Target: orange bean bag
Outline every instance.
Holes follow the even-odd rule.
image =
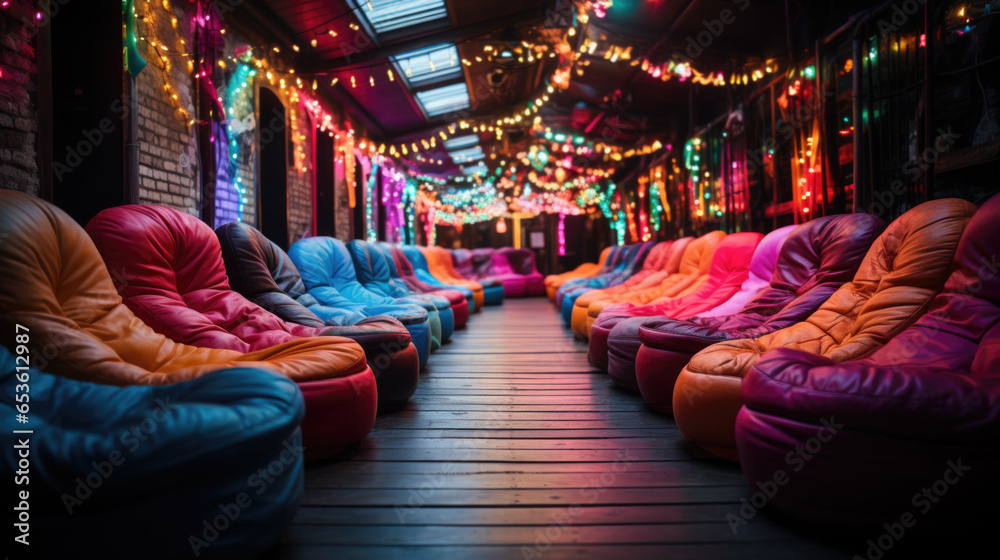
[[[431,274],[437,279],[445,284],[460,286],[472,290],[474,295],[475,306],[477,310],[481,310],[485,303],[485,293],[482,284],[466,279],[457,272],[454,267],[451,254],[443,248],[437,247],[418,247],[427,260]]]
[[[556,295],[560,287],[566,282],[573,279],[594,276],[602,269],[608,258],[611,251],[611,247],[607,247],[601,252],[598,263],[583,263],[574,270],[559,274],[551,275],[545,277],[544,282],[548,298],[554,303],[556,302]]]

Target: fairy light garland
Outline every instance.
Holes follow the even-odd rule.
[[[256,128],[254,116],[254,82],[257,72],[251,65],[241,62],[228,85],[225,105],[227,114],[226,127],[229,154],[226,160],[225,172],[217,178],[221,182],[229,181],[237,199],[237,209],[235,221],[242,222],[244,206],[248,201],[247,190],[244,185],[239,164],[241,157],[241,136],[248,133],[252,134]],[[221,212],[217,212],[216,226],[222,225],[228,218]],[[247,58],[252,57],[252,51],[247,50]]]
[[[377,157],[371,160],[371,168],[368,183],[366,190],[366,231],[367,235],[366,239],[369,243],[377,241],[377,235],[376,226],[374,222],[374,199],[373,194],[377,188],[377,182],[379,174],[380,164]]]

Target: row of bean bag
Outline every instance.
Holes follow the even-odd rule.
[[[126,531],[115,538],[153,557],[246,557],[273,544],[302,497],[302,461],[329,456],[361,441],[373,427],[376,413],[402,406],[416,390],[422,357],[467,322],[473,293],[423,284],[405,254],[413,248],[316,238],[297,242],[288,255],[252,227],[234,222],[213,230],[189,214],[154,206],[128,206],[102,211],[83,229],[59,209],[31,195],[4,190],[0,194],[0,262],[11,276],[0,296],[0,321],[9,332],[23,334],[2,343],[47,374],[26,370],[7,353],[0,357],[0,376],[6,389],[0,407],[24,408],[15,388],[31,380],[32,409],[26,426],[46,442],[33,448],[31,466],[39,473],[32,487],[32,524],[42,532],[59,533],[43,546],[52,554],[75,546],[69,536]],[[138,525],[152,522],[164,529],[151,539]],[[10,481],[19,464],[13,455],[2,463]],[[84,503],[69,524],[67,500]],[[271,473],[262,483],[257,472]]]
[[[301,502],[303,451],[320,456],[361,440],[373,425],[377,398],[375,379],[360,345],[347,338],[323,335],[325,328],[280,326],[289,338],[264,349],[240,351],[199,347],[177,343],[140,320],[118,295],[112,275],[123,289],[152,266],[148,261],[110,271],[90,236],[64,212],[30,195],[0,190],[0,263],[9,275],[0,294],[0,323],[10,335],[4,339],[0,365],[5,429],[30,431],[16,437],[27,455],[11,453],[0,459],[8,489],[29,492],[19,516],[34,554],[47,557],[87,554],[90,543],[115,542],[121,545],[102,551],[113,557],[248,557],[272,545]],[[192,279],[181,254],[166,260],[177,274],[174,282],[183,287]],[[254,322],[267,313],[246,305],[246,322]],[[200,294],[184,291],[195,300]]]
[[[456,270],[451,254],[446,250],[439,247],[420,247],[419,249],[423,254],[431,275],[447,285],[460,286],[473,291],[476,309],[482,309],[484,305],[498,305],[502,303],[504,296],[504,288],[502,282],[492,281],[485,281],[481,282],[467,278]]]
[[[500,249],[480,248],[474,250],[460,249],[450,250],[455,270],[465,278],[476,281],[503,285],[503,295],[507,298],[517,298],[529,296],[540,296],[546,292],[542,275],[537,271],[534,251],[527,249],[504,248]]]
[[[580,265],[575,269],[564,273],[546,276],[543,280],[547,296],[554,304],[556,301],[557,293],[559,288],[566,282],[573,279],[589,277],[597,275],[603,268],[612,250],[610,246],[601,251],[598,263],[584,263]]]
[[[868,528],[904,511],[915,491],[940,477],[950,461],[960,461],[968,486],[995,492],[1000,452],[1000,385],[996,366],[1000,344],[1000,281],[992,246],[999,232],[1000,196],[978,209],[957,199],[936,200],[915,207],[887,227],[874,216],[859,214],[825,217],[754,240],[749,234],[701,237],[683,248],[683,282],[692,282],[710,252],[711,267],[686,293],[669,292],[649,305],[612,303],[601,308],[589,334],[589,356],[621,386],[637,390],[655,408],[672,413],[683,436],[720,457],[741,461],[748,480],[758,488],[773,483],[776,473],[789,471],[794,458],[794,480],[770,499],[773,504],[804,520],[845,524],[846,519]],[[653,255],[665,274],[668,248],[661,244]],[[794,450],[809,447],[810,453],[796,455]],[[612,289],[596,296],[621,294]]]

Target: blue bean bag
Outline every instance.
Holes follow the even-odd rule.
[[[169,385],[116,387],[77,381],[32,370],[17,371],[14,354],[0,346],[0,411],[3,431],[14,440],[0,457],[8,497],[15,496],[15,516],[27,526],[15,526],[15,533],[30,544],[11,543],[8,549],[16,555],[52,558],[247,558],[273,547],[300,505],[303,491],[303,461],[299,425],[305,415],[302,394],[291,380],[259,369],[243,368],[216,371],[191,381]],[[28,344],[34,358],[43,350],[39,345]],[[28,423],[18,423],[17,414],[24,412]],[[21,435],[13,430],[32,430]]]
[[[561,310],[563,303],[563,298],[568,291],[586,284],[586,280],[606,275],[616,268],[622,261],[628,251],[628,247],[622,246],[613,246],[601,269],[595,274],[569,280],[563,283],[556,292],[555,301],[556,307]]]
[[[410,333],[412,341],[417,348],[421,369],[427,364],[431,346],[430,317],[423,307],[408,303],[398,303],[394,299],[368,290],[359,282],[353,259],[344,243],[339,240],[328,237],[313,237],[303,239],[293,244],[288,253],[294,265],[298,268],[308,294],[317,300],[321,306],[358,312],[369,316],[378,315],[389,315],[399,320]],[[313,310],[322,319],[326,320],[323,309]]]
[[[385,264],[389,277],[387,281],[390,296],[398,298],[415,298],[431,302],[438,312],[441,328],[440,340],[442,344],[450,340],[455,327],[455,318],[451,302],[448,298],[441,295],[418,292],[408,287],[398,271],[393,258],[389,250],[379,244],[368,244],[371,252],[373,262],[377,260],[376,256],[380,257]]]
[[[389,268],[381,251],[374,245],[361,240],[353,240],[346,245],[352,257],[358,280],[367,291],[392,299],[397,303],[410,304],[420,306],[428,313],[431,335],[431,352],[436,351],[441,345],[443,336],[441,314],[450,312],[450,305],[447,300],[439,298],[435,301],[428,297],[411,295],[406,287],[394,284]]]
[[[419,280],[432,286],[444,289],[453,289],[462,292],[466,298],[469,308],[470,313],[474,313],[476,310],[473,291],[465,287],[446,284],[440,281],[429,272],[429,265],[423,253],[416,246],[408,245],[401,247],[405,255],[412,265],[416,276]]]

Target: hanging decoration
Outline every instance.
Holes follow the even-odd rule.
[[[558,256],[566,256],[566,244],[565,225],[566,213],[560,213],[559,217],[557,233],[557,252]]]
[[[195,124],[190,115],[192,107],[183,106],[175,88],[169,83],[173,67],[172,58],[187,58],[188,71],[194,72],[194,59],[185,51],[186,45],[185,40],[179,34],[169,37],[169,44],[153,34],[157,26],[150,23],[156,18],[164,17],[164,13],[169,17],[172,29],[178,29],[179,21],[173,13],[169,1],[160,3],[146,2],[141,10],[131,2],[123,2],[123,11],[127,18],[131,14],[132,20],[130,33],[127,19],[125,29],[125,70],[136,76],[150,64],[158,69],[164,92],[174,110],[174,117],[189,127]]]
[[[226,118],[222,141],[216,142],[222,160],[218,166],[216,204],[216,227],[232,221],[241,222],[243,218],[244,206],[248,201],[248,194],[243,182],[244,175],[252,177],[249,154],[244,153],[244,146],[252,153],[257,127],[254,112],[254,81],[257,73],[256,68],[246,63],[252,59],[252,49],[241,49],[241,60],[227,86],[225,102]]]
[[[137,76],[146,67],[147,63],[143,57],[139,54],[136,33],[136,16],[134,4],[134,0],[125,0],[123,6],[125,22],[125,37],[124,54],[126,71],[133,77]]]
[[[787,123],[794,123],[792,139],[795,156],[791,164],[793,195],[796,223],[801,223],[816,217],[814,210],[818,208],[815,193],[822,192],[822,168],[820,123],[818,107],[821,102],[816,99],[815,81],[809,77],[815,77],[815,68],[810,65],[800,70],[789,74],[787,81],[787,87],[777,101],[783,121]]]
[[[375,195],[378,188],[378,181],[380,166],[380,162],[376,159],[371,159],[367,185],[365,191],[366,204],[365,208],[366,224],[366,241],[371,242],[377,241],[377,229],[375,211],[374,205]]]

